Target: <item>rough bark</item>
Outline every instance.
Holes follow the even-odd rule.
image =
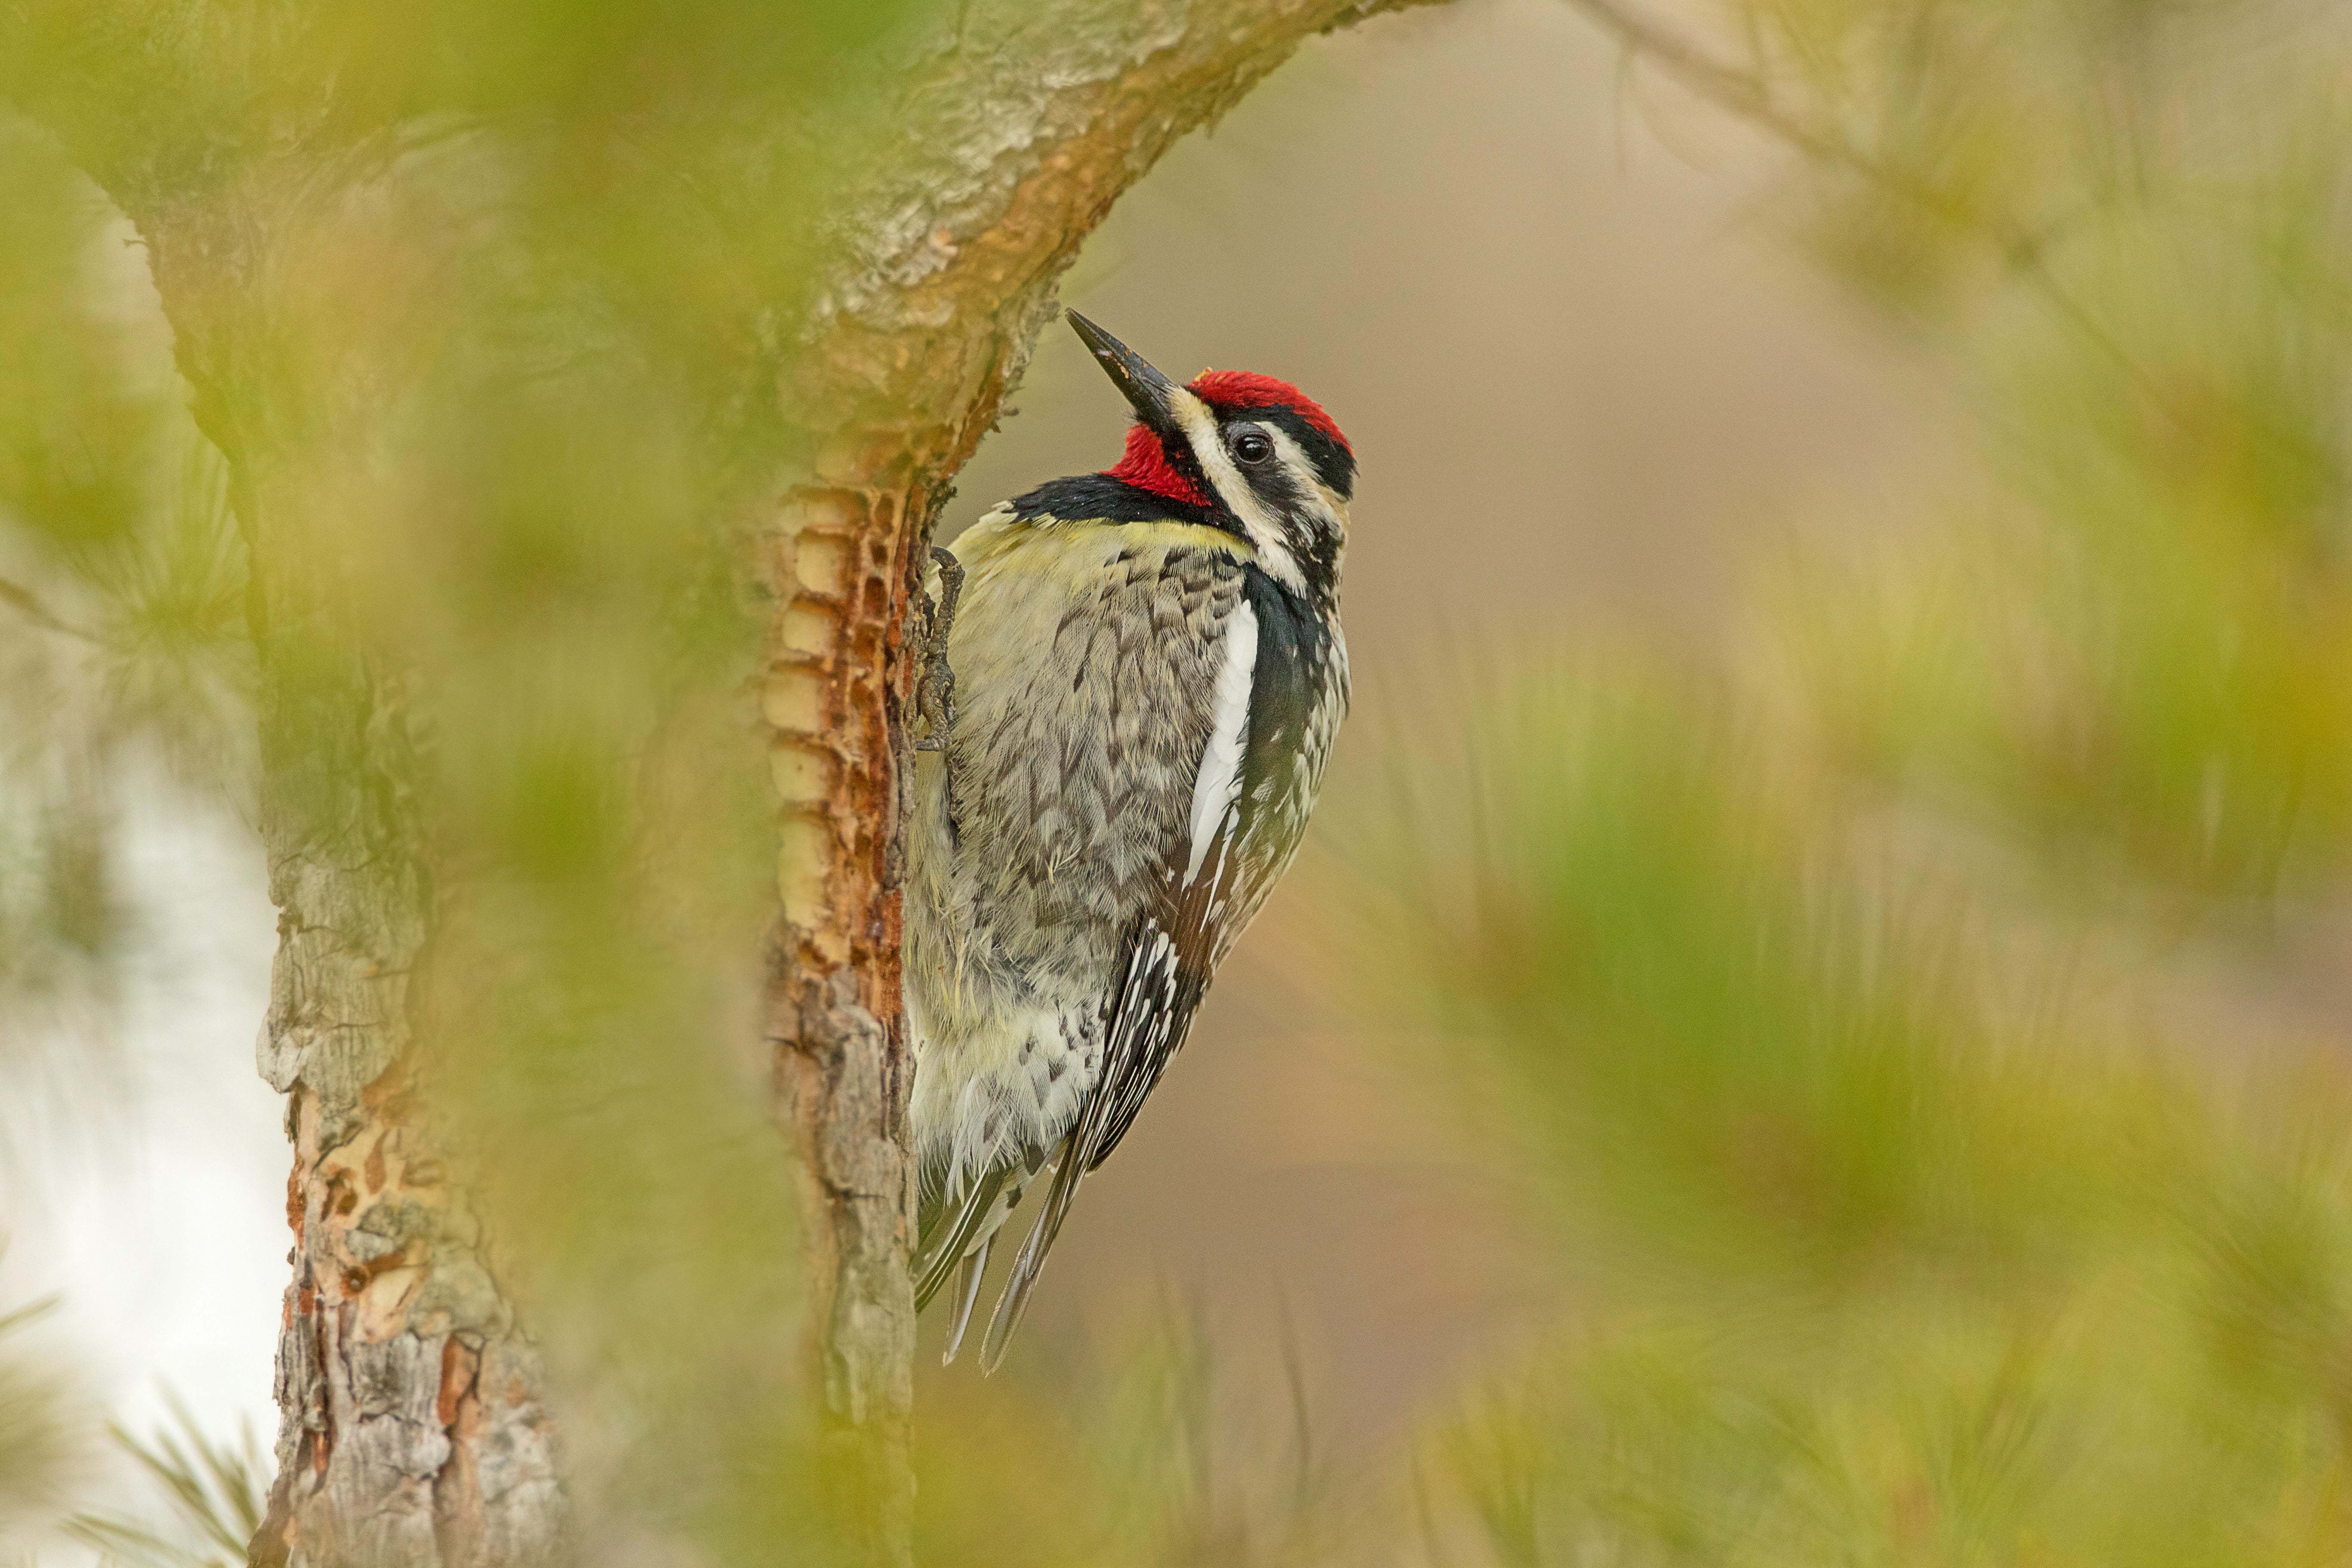
[[[828,1416],[874,1487],[867,1517],[875,1562],[907,1563],[911,1474],[906,1458],[916,1320],[907,1265],[913,1213],[906,1123],[910,1069],[899,1000],[901,781],[909,759],[901,722],[916,676],[908,625],[931,527],[956,472],[993,422],[1052,307],[1052,287],[1114,201],[1181,136],[1216,119],[1307,38],[1412,0],[1212,0],[1125,6],[1009,0],[968,5],[898,99],[894,137],[871,180],[838,193],[834,227],[845,237],[786,395],[790,420],[814,434],[816,459],[788,492],[769,550],[774,615],[764,704],[782,804],[781,916],[772,958],[769,1019],[785,1119],[810,1151],[809,1245]]]
[[[493,1273],[482,1228],[449,1173],[451,1153],[421,1091],[418,990],[430,956],[437,893],[412,803],[419,774],[403,680],[352,644],[346,585],[293,513],[310,498],[278,492],[273,465],[297,437],[258,422],[253,407],[223,395],[248,373],[232,323],[267,315],[218,308],[222,276],[252,277],[261,259],[223,254],[237,237],[211,220],[165,221],[157,214],[146,230],[204,426],[233,460],[235,506],[253,565],[248,616],[260,652],[261,833],[280,936],[257,1053],[260,1074],[284,1095],[294,1157],[286,1202],[293,1238],[274,1384],[281,1417],[268,1519],[248,1550],[253,1563],[523,1563],[545,1560],[559,1543],[564,1504],[539,1363]]]
[[[321,440],[358,449],[377,389],[357,344],[320,345],[315,375],[288,385],[266,357],[292,331],[315,330],[318,315],[284,296],[284,279],[327,247],[358,243],[393,215],[365,196],[383,180],[391,154],[328,163],[292,144],[249,167],[236,194],[200,203],[163,200],[134,185],[128,205],[144,237],[199,424],[231,461],[233,507],[251,561],[247,620],[259,654],[260,819],[280,938],[257,1056],[262,1077],[287,1097],[286,1127],[293,1150],[286,1207],[293,1237],[274,1382],[281,1418],[268,1517],[247,1550],[253,1564],[515,1564],[546,1561],[560,1546],[565,1503],[539,1360],[495,1275],[484,1230],[450,1173],[456,1152],[430,1108],[423,1000],[441,900],[415,801],[422,782],[406,671],[365,645],[348,571],[316,516]]]
[[[263,1076],[284,1094],[294,1163],[287,1190],[293,1276],[286,1290],[275,1384],[282,1418],[268,1520],[249,1552],[258,1563],[520,1563],[544,1560],[559,1541],[564,1506],[537,1358],[492,1273],[481,1228],[447,1173],[449,1159],[418,1085],[413,984],[428,958],[434,911],[430,879],[397,801],[412,768],[398,692],[354,667],[320,690],[270,682],[263,722],[268,777],[261,823],[281,935],[257,1056]],[[383,789],[351,791],[342,773],[320,795],[302,790],[324,736],[339,733],[363,753],[354,760]]]

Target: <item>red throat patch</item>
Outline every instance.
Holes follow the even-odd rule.
[[[1108,477],[1118,479],[1156,495],[1194,506],[1208,506],[1208,500],[1198,486],[1171,464],[1158,435],[1139,422],[1129,427],[1125,454],[1117,465],[1104,472]]]
[[[1188,383],[1188,389],[1221,411],[1285,405],[1297,411],[1309,426],[1353,454],[1349,443],[1326,411],[1290,383],[1255,373],[1208,370]]]

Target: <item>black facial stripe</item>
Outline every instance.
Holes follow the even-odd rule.
[[[1161,438],[1160,445],[1171,467],[1191,482],[1202,494],[1214,500],[1216,492],[1189,440],[1180,434]]]
[[[1303,480],[1276,458],[1253,465],[1237,465],[1240,472],[1252,489],[1276,514],[1288,516],[1300,513],[1310,499]]]
[[[1356,468],[1355,460],[1347,447],[1313,426],[1295,409],[1280,405],[1247,410],[1247,416],[1279,428],[1293,440],[1314,465],[1323,482],[1344,500],[1351,497]]]
[[[1114,522],[1175,521],[1202,524],[1238,533],[1238,527],[1221,508],[1202,507],[1155,493],[1103,473],[1072,476],[1051,480],[1014,499],[1011,503],[1016,518],[1027,521],[1045,515],[1065,520],[1097,520]]]

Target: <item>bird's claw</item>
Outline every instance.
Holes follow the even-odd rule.
[[[913,747],[918,752],[942,751],[954,719],[953,675],[941,659],[928,666],[919,683],[917,692],[917,711],[926,723],[926,733]]]
[[[925,723],[925,736],[914,744],[918,752],[943,751],[955,717],[954,675],[948,659],[948,642],[964,582],[965,571],[957,557],[945,548],[934,545],[929,550],[940,574],[941,595],[935,604],[925,595],[923,647],[924,664],[916,687],[916,711]]]

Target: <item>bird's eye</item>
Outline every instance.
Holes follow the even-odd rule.
[[[1232,437],[1231,448],[1235,458],[1241,462],[1247,464],[1262,463],[1271,457],[1274,449],[1272,442],[1266,435],[1257,429],[1245,429]]]

